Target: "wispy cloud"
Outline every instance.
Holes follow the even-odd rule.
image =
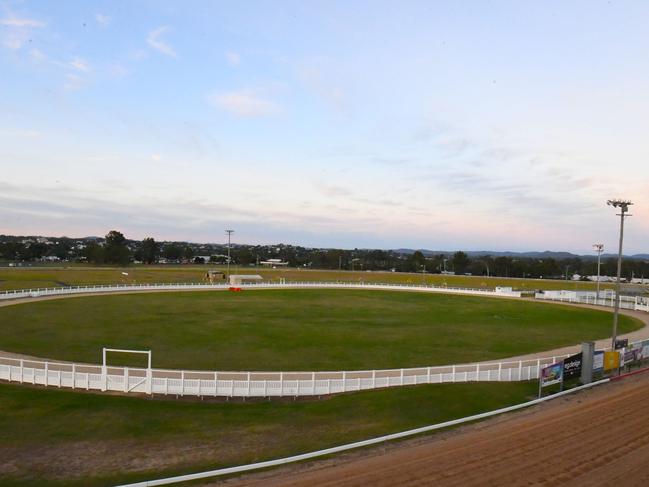
[[[100,25],[105,26],[109,25],[111,21],[111,19],[109,16],[101,14],[102,13],[98,13],[96,14],[95,15],[95,19]]]
[[[11,27],[28,28],[35,28],[44,27],[45,23],[41,21],[33,19],[11,17],[7,17],[0,20],[0,25]]]
[[[24,18],[20,18],[13,15],[9,15],[0,19],[0,26],[4,27],[6,31],[3,36],[1,43],[3,47],[15,51],[19,50],[30,40],[32,29],[45,27],[45,23],[36,19]]]
[[[177,55],[174,49],[166,42],[160,38],[167,32],[171,29],[167,26],[161,26],[150,32],[149,33],[146,40],[148,45],[152,48],[161,53],[170,57],[176,58]]]
[[[237,53],[233,51],[229,51],[225,53],[225,55],[226,59],[231,66],[237,66],[240,64],[241,60],[240,55]]]
[[[68,63],[70,67],[74,68],[74,69],[79,71],[86,72],[90,71],[90,67],[87,62],[79,58],[74,59]]]
[[[278,107],[275,102],[260,97],[252,91],[245,90],[222,93],[216,93],[209,96],[209,102],[215,107],[229,112],[239,117],[260,117],[269,115],[278,111]]]

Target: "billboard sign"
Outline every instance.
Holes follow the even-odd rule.
[[[564,380],[580,376],[582,367],[582,352],[571,356],[563,360],[563,376]]]
[[[604,354],[604,370],[606,371],[619,368],[620,364],[620,353],[616,351],[605,351]]]
[[[593,357],[593,372],[594,372],[598,373],[603,371],[604,365],[604,352],[602,351],[595,351]]]
[[[541,370],[541,387],[543,387],[562,382],[563,378],[563,362],[557,362],[559,363],[552,364],[545,367]]]
[[[643,348],[641,342],[633,345],[625,350],[624,359],[625,364],[638,360],[642,359]]]

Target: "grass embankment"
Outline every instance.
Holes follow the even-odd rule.
[[[87,285],[129,283],[156,283],[185,282],[198,283],[202,282],[207,269],[219,268],[216,266],[205,265],[169,266],[154,266],[135,265],[124,268],[81,266],[72,266],[68,268],[36,267],[6,268],[0,269],[0,291],[5,290],[74,285]],[[434,274],[426,275],[406,273],[314,270],[291,269],[238,268],[234,267],[232,273],[250,273],[262,275],[266,281],[283,278],[289,281],[323,281],[372,282],[439,285],[439,286],[481,288],[493,288],[497,286],[510,286],[522,290],[551,289],[595,289],[595,283],[567,281],[476,276],[455,276]],[[602,284],[602,289],[612,287],[610,284]],[[123,276],[121,272],[127,272],[129,276]]]
[[[524,401],[536,393],[536,383],[455,384],[422,386],[357,393],[312,402],[225,403],[180,402],[100,395],[0,384],[0,484],[5,486],[58,485],[112,485],[264,460],[315,450],[487,411]]]
[[[0,349],[43,357],[95,363],[100,361],[102,347],[152,349],[154,367],[216,370],[337,370],[395,368],[459,363],[501,358],[541,351],[606,337],[610,332],[611,314],[603,311],[533,302],[464,296],[385,291],[339,290],[263,290],[234,293],[222,291],[135,294],[73,298],[21,304],[0,308]],[[641,327],[639,321],[621,315],[620,334]],[[114,356],[112,363],[119,363],[120,356]]]

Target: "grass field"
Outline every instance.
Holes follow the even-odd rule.
[[[409,387],[345,395],[313,402],[222,403],[180,402],[100,395],[0,384],[0,484],[4,486],[62,485],[83,486],[111,485],[252,462],[315,450],[465,416],[521,402],[535,394],[536,384],[532,382],[518,383],[455,384]]]
[[[336,370],[393,368],[458,363],[509,357],[606,337],[610,331],[611,314],[603,311],[523,301],[465,296],[386,291],[342,290],[263,290],[232,293],[226,291],[161,293],[82,297],[21,304],[0,308],[0,349],[43,357],[97,363],[101,361],[101,347],[152,349],[154,367],[218,370]],[[621,315],[620,332],[628,332],[641,326],[640,322]],[[130,359],[128,365],[143,365]],[[117,355],[111,363],[120,363]]]
[[[124,283],[136,283],[203,282],[203,277],[207,269],[217,268],[213,266],[204,266],[189,265],[185,266],[132,266],[125,268],[74,266],[67,268],[44,267],[0,268],[0,291],[5,290],[46,287]],[[268,281],[283,278],[289,281],[338,281],[403,283],[416,284],[422,283],[453,287],[492,288],[499,286],[511,286],[520,290],[551,289],[595,289],[595,283],[557,280],[550,280],[472,276],[454,276],[434,274],[427,275],[403,273],[285,269],[260,269],[247,267],[232,269],[233,273],[247,273],[260,274]],[[602,284],[602,288],[610,288],[611,284]],[[121,272],[127,272],[129,276],[123,276]]]

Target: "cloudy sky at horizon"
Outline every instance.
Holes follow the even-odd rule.
[[[129,237],[218,242],[224,240],[224,228],[235,228],[235,240],[244,243],[292,243],[313,246],[495,250],[565,250],[588,254],[594,242],[603,242],[608,252],[615,251],[618,220],[605,200],[622,196],[635,202],[627,227],[625,252],[649,252],[649,60],[649,3],[589,1],[337,2],[197,2],[144,1],[98,2],[0,2],[0,233],[84,236],[120,229]]]

